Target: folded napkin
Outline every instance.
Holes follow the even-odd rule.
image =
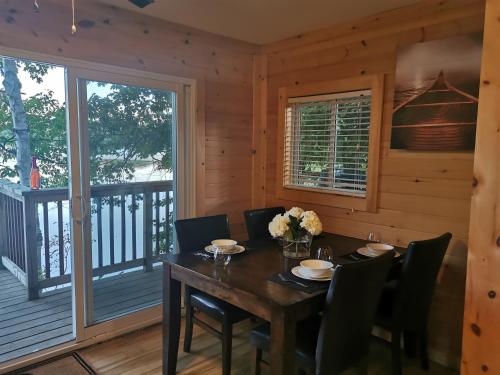
[[[299,291],[311,294],[321,291],[326,291],[331,283],[327,281],[318,281],[306,280],[298,277],[292,274],[290,270],[286,272],[284,272],[272,275],[268,280],[288,287]],[[282,280],[279,275],[281,275],[286,280]]]
[[[352,261],[357,261],[371,259],[368,257],[358,253],[356,251],[351,253],[343,255],[338,258],[340,258]]]

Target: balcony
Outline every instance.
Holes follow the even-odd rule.
[[[68,341],[73,338],[72,315],[71,279],[72,264],[68,190],[64,188],[39,190],[35,191],[7,181],[0,181],[0,250],[1,258],[0,281],[0,362]],[[160,181],[92,186],[90,211],[92,226],[93,322],[99,322],[153,305],[161,301],[161,269],[156,267],[163,254],[172,250],[172,214],[173,186],[172,181]]]

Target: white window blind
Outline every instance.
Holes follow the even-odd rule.
[[[366,197],[371,99],[371,90],[359,91],[325,95],[294,98],[289,98],[286,117],[284,168],[284,187],[317,190],[326,190],[341,194]]]

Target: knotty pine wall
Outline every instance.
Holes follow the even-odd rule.
[[[70,1],[45,0],[40,3],[40,13],[33,13],[33,1],[18,1],[0,0],[0,47],[7,47],[58,56],[125,67],[152,72],[198,79],[201,87],[199,118],[203,122],[198,145],[200,152],[198,171],[199,183],[197,187],[199,214],[229,213],[233,234],[237,237],[245,236],[241,211],[250,207],[251,185],[252,91],[253,57],[257,46],[202,32],[193,29],[101,4],[91,0],[76,1],[77,22],[88,19],[92,24],[88,27],[78,26],[78,33],[71,35],[71,24]]]
[[[256,88],[257,92],[254,137],[254,146],[257,150],[254,168],[254,192],[266,191],[260,204],[293,206],[297,205],[317,211],[327,231],[365,239],[370,232],[379,232],[385,241],[405,246],[412,240],[426,239],[448,231],[453,233],[454,240],[446,256],[440,276],[433,306],[430,325],[431,355],[435,360],[458,368],[460,355],[467,253],[466,247],[468,232],[473,160],[473,154],[413,152],[393,151],[389,150],[397,45],[420,42],[483,30],[484,3],[475,1],[451,1],[431,0],[364,19],[344,25],[303,35],[266,46],[257,66]],[[276,195],[276,142],[278,91],[280,87],[335,79],[373,73],[385,73],[385,88],[377,212],[369,213],[309,204],[298,201],[282,201]]]
[[[483,30],[483,2],[460,0],[433,0],[264,46],[262,50],[255,46],[97,3],[91,0],[77,2],[77,20],[89,19],[95,23],[89,28],[80,27],[76,36],[70,34],[71,16],[68,2],[44,0],[39,14],[33,13],[31,1],[0,0],[0,46],[148,71],[197,79],[201,85],[198,113],[200,121],[198,128],[203,136],[197,140],[200,154],[197,170],[198,183],[197,194],[198,214],[229,213],[233,235],[239,239],[245,236],[241,212],[251,206],[301,205],[318,211],[327,231],[364,238],[372,231],[380,232],[385,240],[404,246],[411,240],[427,238],[448,230],[453,232],[455,239],[446,257],[433,307],[431,325],[432,356],[440,362],[456,365],[459,357],[464,295],[465,268],[473,156],[461,154],[409,153],[389,151],[396,45],[440,38]],[[275,195],[275,160],[278,93],[279,87],[370,73],[385,73],[385,94],[377,213],[365,213],[279,200]]]

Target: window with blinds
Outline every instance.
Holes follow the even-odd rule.
[[[321,190],[360,197],[366,197],[371,101],[371,90],[364,90],[333,94],[293,98],[289,98],[286,113],[285,148],[284,163],[284,187],[316,190]]]

